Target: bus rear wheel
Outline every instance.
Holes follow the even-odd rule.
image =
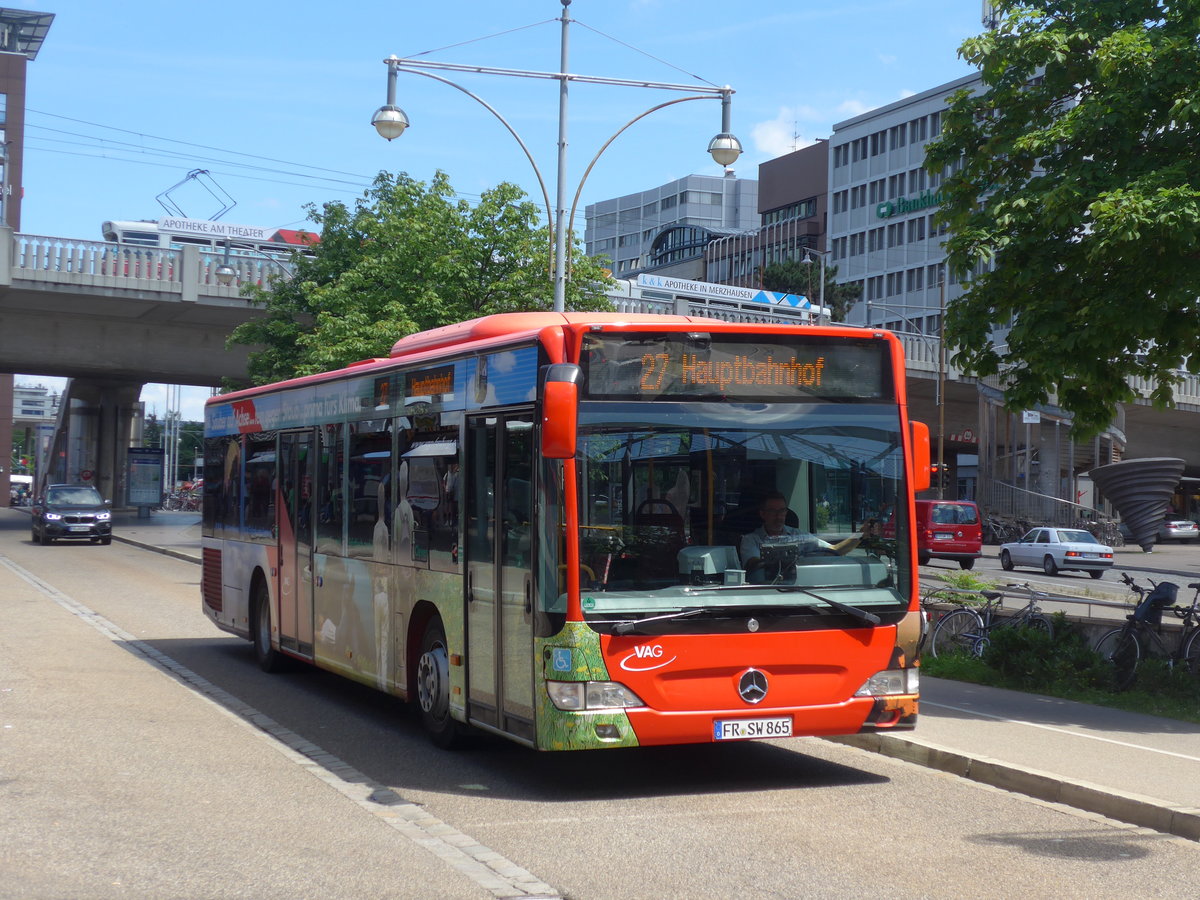
[[[269,592],[265,582],[259,580],[254,588],[252,633],[255,656],[259,666],[263,671],[269,673],[278,671],[282,668],[283,660],[282,655],[271,645],[271,620]]]
[[[450,694],[449,657],[443,623],[435,616],[427,623],[422,640],[416,675],[417,696],[422,723],[434,744],[445,749],[450,749],[458,743],[461,736],[459,725],[450,715]]]

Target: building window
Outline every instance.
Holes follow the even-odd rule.
[[[907,127],[906,123],[892,127],[889,131],[889,141],[891,150],[896,150],[906,146]]]
[[[764,226],[781,222],[809,218],[816,214],[816,201],[814,197],[780,208],[763,213],[761,222]]]
[[[868,251],[872,252],[884,249],[884,238],[885,230],[882,226],[868,231]]]
[[[833,148],[833,164],[834,168],[839,168],[849,164],[849,144],[841,144]]]
[[[673,226],[663,230],[654,241],[649,252],[651,266],[660,266],[702,257],[713,236],[707,229],[691,226]]]
[[[834,193],[833,198],[833,211],[835,214],[847,212],[848,207],[848,191],[843,190]]]

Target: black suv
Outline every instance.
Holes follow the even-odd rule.
[[[35,500],[31,507],[31,527],[33,540],[47,546],[56,538],[73,539],[85,539],[107,545],[111,543],[111,501],[104,500],[95,486],[86,484],[56,484],[47,486],[44,496]]]

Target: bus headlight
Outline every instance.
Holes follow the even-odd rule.
[[[906,668],[881,671],[870,677],[855,693],[856,697],[915,694],[919,693],[919,668]]]
[[[644,705],[643,701],[632,691],[619,682],[569,682],[547,681],[546,686],[549,697],[556,707],[561,710],[574,711],[589,709],[605,709],[639,707]]]

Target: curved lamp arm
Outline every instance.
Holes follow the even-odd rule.
[[[509,122],[488,102],[471,91],[448,79],[419,69],[403,68],[404,71],[433,79],[456,89],[475,100],[495,116],[516,140],[530,163],[542,193],[547,215],[548,226],[551,233],[551,258],[553,258],[553,226],[554,218],[547,188],[541,172],[525,142]],[[391,61],[394,57],[383,61],[389,66],[389,105],[394,107],[394,76],[402,68]]]
[[[579,201],[586,181],[595,164],[608,147],[627,129],[645,117],[668,106],[693,100],[718,99],[724,99],[719,95],[708,94],[688,96],[667,101],[648,109],[629,121],[609,137],[592,159],[586,169],[579,184],[573,199],[568,220],[568,234],[567,243],[569,248],[572,242],[573,225]],[[571,257],[569,252],[566,257],[567,266],[569,275]]]

